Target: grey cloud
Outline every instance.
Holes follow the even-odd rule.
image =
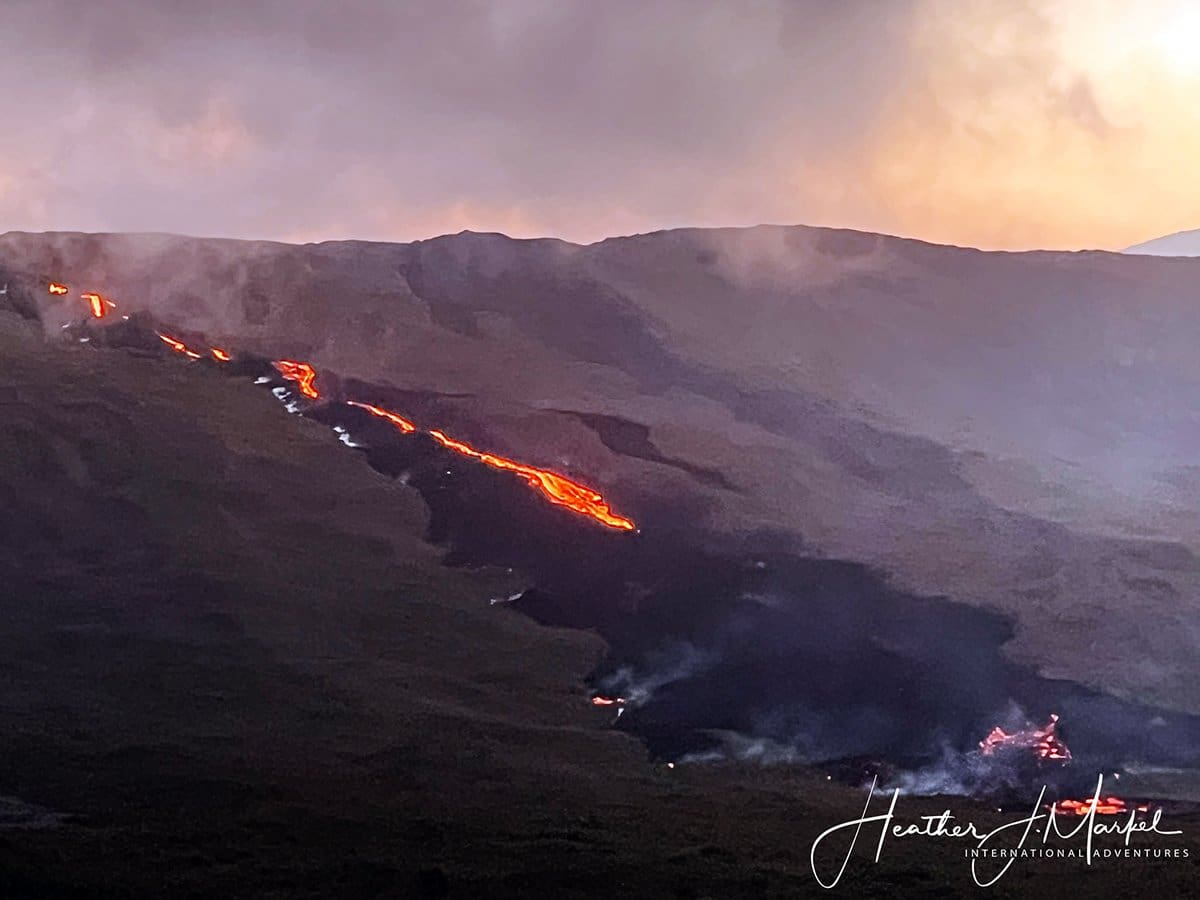
[[[260,237],[294,236],[412,238],[439,232],[456,205],[477,228],[507,227],[591,240],[620,225],[737,224],[773,218],[804,218],[803,168],[854,148],[908,64],[906,34],[913,4],[763,0],[735,4],[664,2],[319,3],[312,0],[194,3],[117,0],[103,4],[51,1],[6,3],[0,13],[0,75],[9,87],[0,106],[0,212],[6,227],[158,230]],[[795,196],[786,185],[800,172]]]

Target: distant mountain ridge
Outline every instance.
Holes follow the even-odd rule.
[[[1137,244],[1127,248],[1123,252],[1130,254],[1165,256],[1200,256],[1200,229],[1194,229],[1174,233]]]

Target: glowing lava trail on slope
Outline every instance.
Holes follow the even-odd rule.
[[[187,347],[184,343],[164,334],[160,332],[156,332],[159,339],[176,351],[185,355],[192,359],[200,359],[202,354],[194,351]]]
[[[635,530],[636,526],[632,521],[614,513],[597,492],[551,471],[540,469],[478,450],[463,442],[450,438],[438,430],[430,430],[429,434],[444,447],[495,468],[516,473],[552,503],[589,517],[610,528],[627,531]],[[418,430],[412,422],[395,413],[377,406],[351,400],[347,404],[367,411],[390,422],[403,433],[410,434]]]
[[[538,490],[552,503],[566,507],[578,513],[586,515],[611,528],[628,531],[636,530],[632,520],[614,514],[601,495],[593,490],[548,470],[539,469],[488,453],[479,451],[467,444],[450,438],[439,430],[430,430],[430,435],[445,447],[495,468],[513,472],[523,477],[530,486]]]
[[[302,394],[311,399],[318,399],[320,395],[314,384],[317,374],[310,364],[289,360],[278,360],[273,363],[274,366],[285,379],[296,382]]]
[[[412,433],[416,431],[416,427],[411,422],[395,413],[373,405],[351,400],[346,401],[348,405],[366,410],[373,415],[384,419],[392,424],[404,433]]]
[[[115,308],[116,304],[97,293],[93,292],[84,292],[81,296],[89,305],[91,313],[94,318],[103,318],[107,313],[108,308]]]
[[[588,517],[609,528],[622,531],[634,531],[637,527],[633,521],[615,513],[598,492],[552,471],[538,468],[476,449],[467,443],[448,437],[443,431],[432,429],[427,432],[443,447],[497,469],[517,474],[551,503]],[[284,379],[294,382],[305,397],[316,401],[321,396],[315,384],[317,372],[309,363],[281,358],[271,363]],[[359,408],[387,421],[404,434],[413,434],[419,430],[414,423],[396,413],[374,405],[347,399],[347,405]],[[172,336],[156,331],[157,337],[172,350],[194,360],[204,356]],[[114,303],[94,292],[88,292],[81,295],[89,303],[93,317],[103,318]],[[223,348],[211,347],[211,357],[222,362],[228,362],[232,356]],[[66,293],[67,287],[52,281],[48,289],[54,294]]]

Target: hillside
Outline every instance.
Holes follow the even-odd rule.
[[[1126,249],[1124,253],[1146,255],[1195,257],[1200,255],[1200,229],[1178,232],[1134,245]]]
[[[1200,580],[1200,487],[1193,455],[1200,429],[1191,401],[1200,373],[1192,338],[1200,324],[1196,262],[1098,253],[988,253],[826,228],[764,228],[664,232],[582,246],[468,233],[405,245],[338,242],[304,246],[137,235],[9,234],[0,239],[0,258],[14,283],[36,286],[57,278],[119,298],[125,311],[144,309],[181,330],[268,356],[305,359],[321,371],[442,398],[441,408],[473,436],[537,464],[580,472],[634,512],[683,510],[718,542],[749,533],[771,533],[806,552],[870,564],[906,589],[990,608],[1017,620],[1009,656],[1051,675],[1198,712],[1193,682]],[[50,334],[65,320],[67,307],[40,293],[34,298]],[[652,454],[621,443],[630,430],[643,429]]]
[[[1195,564],[1186,473],[1136,508],[1115,501],[1183,460],[1189,420],[1176,390],[1190,380],[1191,263],[1096,254],[991,254],[812,229],[650,234],[586,247],[469,234],[412,245],[278,245],[139,236],[9,235],[0,240],[0,402],[6,410],[0,461],[0,572],[7,587],[0,639],[5,730],[0,739],[0,893],[9,896],[529,896],[594,896],[601,885],[625,896],[801,896],[814,891],[807,849],[817,833],[861,810],[862,795],[814,767],[667,766],[590,703],[587,681],[608,650],[593,631],[543,627],[499,599],[546,580],[541,598],[514,604],[545,621],[577,616],[629,650],[661,636],[716,637],[728,657],[707,681],[683,682],[641,720],[649,736],[668,712],[743,708],[793,714],[801,697],[845,732],[867,735],[887,711],[918,745],[933,746],[918,717],[961,712],[968,741],[1010,684],[1071,698],[1077,734],[1135,747],[1149,712],[1113,705],[1117,696],[1194,712]],[[104,346],[101,331],[72,327],[80,312],[44,290],[52,279],[114,297],[119,314],[151,313],[186,339],[313,363],[322,392],[357,391],[487,448],[580,477],[638,522],[639,534],[616,536],[543,504],[523,486],[465,469],[443,482],[431,441],[382,459],[387,431],[355,426],[368,451],[349,453],[319,418],[289,417],[264,385],[156,346]],[[941,897],[970,883],[958,848],[932,842],[853,868],[847,891]],[[999,897],[1079,889],[1078,871],[1034,863],[1004,882]],[[1144,886],[1144,868],[1106,870],[1106,889]],[[1183,891],[1188,867],[1162,865],[1155,884]],[[1044,430],[1002,445],[1006,415]],[[957,809],[988,822],[995,806],[956,798]],[[765,595],[743,595],[744,573],[761,568]],[[913,813],[939,813],[943,799],[910,798]],[[528,566],[460,565],[505,554]],[[1129,366],[1106,337],[1128,334]],[[1069,681],[1038,681],[1011,661]],[[1193,839],[1187,807],[1170,812]],[[1127,483],[1103,478],[1126,459]],[[1105,391],[1084,384],[1106,371]]]

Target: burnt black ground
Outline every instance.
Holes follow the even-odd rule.
[[[614,532],[545,502],[514,477],[464,460],[424,435],[402,435],[389,424],[327,396],[305,413],[349,430],[374,468],[414,486],[431,510],[430,538],[448,547],[450,564],[514,567],[533,585],[511,605],[547,625],[595,629],[610,647],[593,680],[601,684],[623,666],[652,678],[683,653],[699,660],[661,688],[644,707],[628,710],[619,725],[637,734],[657,757],[672,759],[713,746],[709,732],[732,731],[795,748],[810,763],[864,756],[914,768],[934,762],[945,748],[970,751],[1015,702],[1038,724],[1058,713],[1077,756],[1067,788],[1087,790],[1099,771],[1112,771],[1131,759],[1155,766],[1194,767],[1200,764],[1200,719],[1114,698],[1069,682],[1048,679],[1005,658],[1000,650],[1014,632],[1006,618],[942,598],[916,596],[890,585],[885,575],[860,564],[805,555],[803,543],[785,535],[749,534],[736,541],[697,526],[686,497],[642,498],[636,535]],[[453,399],[351,382],[346,394],[434,421],[454,420]],[[608,418],[609,441],[636,455],[653,456],[634,430]]]
[[[1090,789],[1098,772],[1119,771],[1124,763],[1192,768],[1200,764],[1200,719],[1107,696],[1071,682],[1050,680],[1005,658],[1001,649],[1013,637],[1013,622],[945,598],[915,596],[891,585],[884,574],[857,563],[813,557],[793,535],[751,533],[736,540],[706,530],[687,514],[688,496],[642,497],[637,534],[615,532],[547,503],[515,477],[463,459],[424,434],[402,435],[391,424],[342,402],[346,397],[381,405],[422,421],[479,429],[455,407],[461,396],[406,390],[321,373],[321,399],[307,401],[264,360],[242,355],[230,366],[197,363],[236,378],[266,375],[304,415],[351,433],[372,467],[417,489],[432,514],[427,537],[449,550],[449,565],[515,567],[532,585],[511,605],[545,624],[598,630],[610,649],[592,680],[605,685],[623,668],[644,680],[678,667],[681,656],[693,660],[617,723],[638,735],[663,760],[712,749],[724,731],[776,742],[810,763],[869,758],[893,767],[917,768],[935,763],[945,751],[969,752],[1014,703],[1038,724],[1059,713],[1077,761],[1054,785],[1072,796]],[[586,420],[615,452],[665,462],[642,428],[615,418],[565,413]],[[93,334],[96,342],[181,361],[156,338],[154,323],[143,315]]]

